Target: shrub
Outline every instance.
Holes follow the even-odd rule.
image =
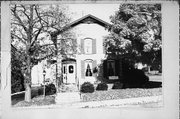
[[[45,95],[52,95],[56,93],[56,89],[55,85],[51,83],[51,84],[46,85],[45,88]],[[43,93],[44,89],[44,85],[43,87],[42,85],[40,89],[38,89],[38,95],[42,95],[44,92]]]
[[[38,95],[43,95],[43,86],[40,86],[42,87],[38,89]]]
[[[122,89],[123,88],[123,84],[119,82],[115,82],[113,85],[112,89]]]
[[[103,83],[100,83],[97,85],[96,90],[107,90],[108,89],[108,85],[106,83],[102,82]]]
[[[16,59],[16,57],[12,57],[11,60],[11,93],[15,93],[18,92],[23,91],[25,90],[24,83],[24,77],[21,71],[21,67],[22,63],[20,60]]]
[[[122,71],[123,75],[123,80],[122,82],[126,88],[140,88],[146,83],[149,81],[149,77],[147,76],[146,75],[143,70],[138,69],[134,68],[135,67],[129,64],[131,63],[127,62],[123,62],[122,67],[123,71],[122,69],[123,73]]]
[[[52,84],[48,84],[45,89],[46,95],[52,95],[56,93],[56,89],[55,85],[51,83]]]
[[[83,93],[93,93],[94,91],[94,85],[89,82],[84,82],[81,86],[80,91]]]
[[[148,82],[149,80],[149,79],[142,70],[136,69],[131,69],[130,71],[129,69],[128,75],[125,76],[125,78],[124,82],[127,86],[128,84],[128,88],[141,88],[143,85],[144,84]]]

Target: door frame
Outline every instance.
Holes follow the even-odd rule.
[[[77,64],[75,59],[64,59],[64,60],[62,60],[62,78],[63,78],[63,82],[64,84],[71,84],[71,83],[68,83],[68,81],[67,81],[68,79],[67,79],[68,77],[67,76],[68,71],[69,71],[68,67],[70,64],[73,64],[74,67],[74,75],[75,75],[75,79],[74,79],[75,80],[75,85],[77,85],[78,84],[78,81],[77,81]],[[64,65],[66,67],[66,72],[65,73],[66,73],[66,81],[64,82]],[[73,84],[73,83],[72,84]]]

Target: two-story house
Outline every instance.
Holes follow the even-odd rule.
[[[117,81],[121,76],[121,71],[120,73],[121,67],[121,61],[116,58],[111,58],[107,59],[107,57],[105,54],[105,49],[103,44],[104,42],[104,36],[108,35],[109,33],[110,32],[106,29],[112,24],[110,24],[92,15],[87,15],[71,23],[69,26],[71,28],[75,27],[77,30],[78,35],[77,42],[78,48],[78,52],[74,58],[70,58],[62,60],[62,64],[63,82],[68,84],[70,83],[81,84],[88,81],[89,82],[93,83],[97,80],[97,76],[98,77],[104,78],[106,82],[113,82],[110,80]],[[101,68],[100,70],[100,66],[102,66]]]
[[[59,60],[55,61],[58,65],[58,77],[60,77],[59,74],[62,76],[61,81],[65,84],[73,84],[77,85],[80,84],[80,85],[87,81],[93,83],[98,80],[104,81],[109,83],[110,82],[114,82],[120,80],[121,80],[122,74],[121,58],[107,56],[106,53],[104,45],[104,36],[106,36],[109,34],[108,27],[112,25],[111,24],[100,19],[92,15],[87,15],[75,21],[64,27],[63,31],[61,32],[71,29],[75,28],[76,34],[77,34],[77,38],[75,39],[78,47],[77,48],[77,53],[73,56],[75,57],[69,57],[65,59],[59,58]],[[40,67],[38,68],[39,66],[35,66],[33,71],[32,72],[32,83],[35,84],[43,81],[42,72],[42,63],[44,62],[39,63]],[[54,64],[49,68],[52,72],[47,71],[48,73],[52,75],[48,75],[48,78],[51,79],[51,82],[56,82],[55,72],[55,64]]]

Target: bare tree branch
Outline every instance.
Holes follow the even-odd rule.
[[[55,54],[53,53],[49,54],[51,55],[47,55],[44,57],[37,59],[35,60],[41,61],[49,57],[51,57]]]
[[[15,34],[10,34],[17,38],[23,43],[26,45],[26,42],[21,38]]]
[[[24,5],[22,5],[20,6],[24,9],[22,11],[27,18],[29,21],[30,19],[30,18],[28,14],[25,12],[27,11]]]
[[[36,41],[37,41],[38,37],[41,32],[43,28],[42,26],[35,35],[35,36],[34,40],[31,44],[32,47]]]
[[[19,22],[23,28],[26,32],[28,31],[26,26],[24,24],[21,19],[18,15],[17,13],[16,4],[13,10],[12,8],[11,10],[15,17]]]

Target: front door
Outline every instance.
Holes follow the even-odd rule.
[[[75,75],[75,71],[76,73],[75,68],[75,64],[63,64],[63,82],[67,84],[74,83],[76,83],[75,77],[76,79]]]

